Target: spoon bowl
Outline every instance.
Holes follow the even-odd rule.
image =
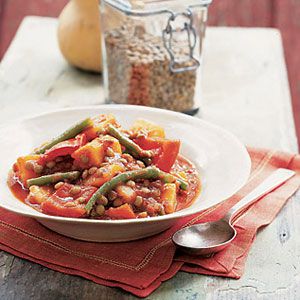
[[[218,252],[222,250],[228,246],[235,237],[237,233],[233,226],[226,222],[226,221],[222,219],[218,221],[212,222],[202,223],[183,228],[175,233],[172,238],[173,242],[184,252],[188,254],[195,255],[209,255],[212,253]]]
[[[193,255],[202,255],[207,256],[213,253],[219,252],[228,246],[233,241],[237,234],[236,230],[233,226],[237,218],[252,204],[277,187],[282,184],[294,175],[296,173],[291,170],[281,168],[275,171],[260,184],[251,192],[230,209],[230,210],[222,219],[217,221],[197,224],[185,227],[179,230],[173,235],[172,240],[177,247],[184,252]]]

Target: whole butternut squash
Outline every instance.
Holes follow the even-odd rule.
[[[67,61],[72,65],[84,70],[96,72],[102,72],[101,39],[100,14],[98,0],[71,0],[65,7],[59,16],[58,37],[58,41],[61,52]]]

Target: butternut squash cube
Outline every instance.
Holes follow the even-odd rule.
[[[106,150],[109,146],[115,153],[122,153],[120,144],[118,140],[113,137],[107,135],[93,140],[85,145],[76,150],[72,155],[72,159],[73,157],[76,165],[84,169],[89,168],[93,166],[99,167],[103,161],[106,153]]]
[[[118,126],[118,124],[114,115],[110,114],[102,114],[92,118],[93,126],[90,127],[83,131],[83,133],[85,133],[89,141],[99,136],[100,133],[105,133],[109,124],[116,126]]]
[[[165,211],[166,214],[169,214],[174,212],[176,208],[177,204],[176,193],[176,184],[174,183],[168,183],[164,184],[161,195],[161,203],[163,204]]]
[[[40,159],[40,155],[26,155],[28,156],[19,157],[16,164],[20,180],[26,187],[26,181],[29,179],[34,178],[38,176],[34,170],[33,165],[30,165],[30,161],[35,162],[36,162]]]
[[[144,131],[147,133],[148,137],[156,137],[165,138],[165,133],[163,128],[158,125],[151,122],[145,120],[139,119],[140,120],[136,120],[131,128],[132,131],[135,132]]]
[[[94,174],[90,175],[85,179],[83,180],[83,184],[87,186],[91,186],[98,187],[102,186],[104,183],[110,180],[116,175],[120,172],[124,172],[125,170],[123,166],[116,164],[111,164],[113,165],[108,165],[97,170]]]

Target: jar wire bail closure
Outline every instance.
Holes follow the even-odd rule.
[[[194,56],[194,51],[196,44],[196,31],[193,25],[193,15],[190,9],[188,9],[184,12],[176,13],[172,12],[167,22],[167,26],[163,31],[162,35],[164,47],[165,47],[170,57],[170,61],[169,68],[172,73],[179,73],[187,71],[191,71],[195,70],[200,66],[200,62]],[[172,47],[173,37],[173,33],[178,31],[178,29],[174,29],[171,24],[178,16],[182,16],[188,19],[188,22],[184,22],[184,27],[179,29],[180,33],[181,32],[187,31],[187,38],[189,50],[189,59],[192,63],[189,65],[180,67],[177,61]],[[184,61],[187,62],[189,61]]]

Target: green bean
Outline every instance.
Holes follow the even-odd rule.
[[[127,152],[129,153],[137,159],[149,158],[153,156],[153,152],[150,150],[144,150],[138,145],[133,141],[126,136],[120,131],[115,127],[112,125],[108,125],[108,133],[114,137],[119,140],[120,144],[124,146],[125,147]]]
[[[39,148],[35,150],[35,154],[41,154],[45,153],[46,150],[49,149],[60,142],[64,141],[68,139],[74,138],[77,134],[81,133],[84,129],[90,126],[92,126],[92,120],[89,118],[88,118],[84,120],[78,123],[77,123],[49,142]]]
[[[80,172],[78,171],[70,171],[72,172],[68,172],[62,173],[60,172],[35,178],[29,179],[26,181],[28,187],[33,186],[31,185],[36,185],[41,186],[56,183],[62,180],[68,179],[69,180],[75,180],[79,178],[80,174]]]
[[[105,195],[115,188],[119,183],[125,183],[130,180],[143,179],[160,179],[166,183],[171,183],[177,181],[182,182],[180,186],[182,189],[186,190],[188,186],[186,182],[173,176],[174,175],[161,171],[157,167],[151,167],[125,172],[118,175],[109,181],[103,184],[92,196],[86,205],[85,208],[88,212],[92,209],[97,200],[102,196]]]
[[[160,171],[158,168],[154,167],[147,167],[147,168],[136,170],[125,172],[118,175],[113,178],[102,185],[92,196],[86,205],[85,208],[89,213],[91,210],[96,202],[100,197],[100,196],[105,195],[115,188],[119,183],[125,183],[130,180],[143,179],[159,179],[160,177]]]
[[[180,185],[179,185],[182,190],[187,190],[188,188],[188,183],[185,181],[179,178],[174,176],[171,174],[161,171],[160,172],[160,178],[163,182],[168,183],[174,183],[172,182],[178,181]]]

